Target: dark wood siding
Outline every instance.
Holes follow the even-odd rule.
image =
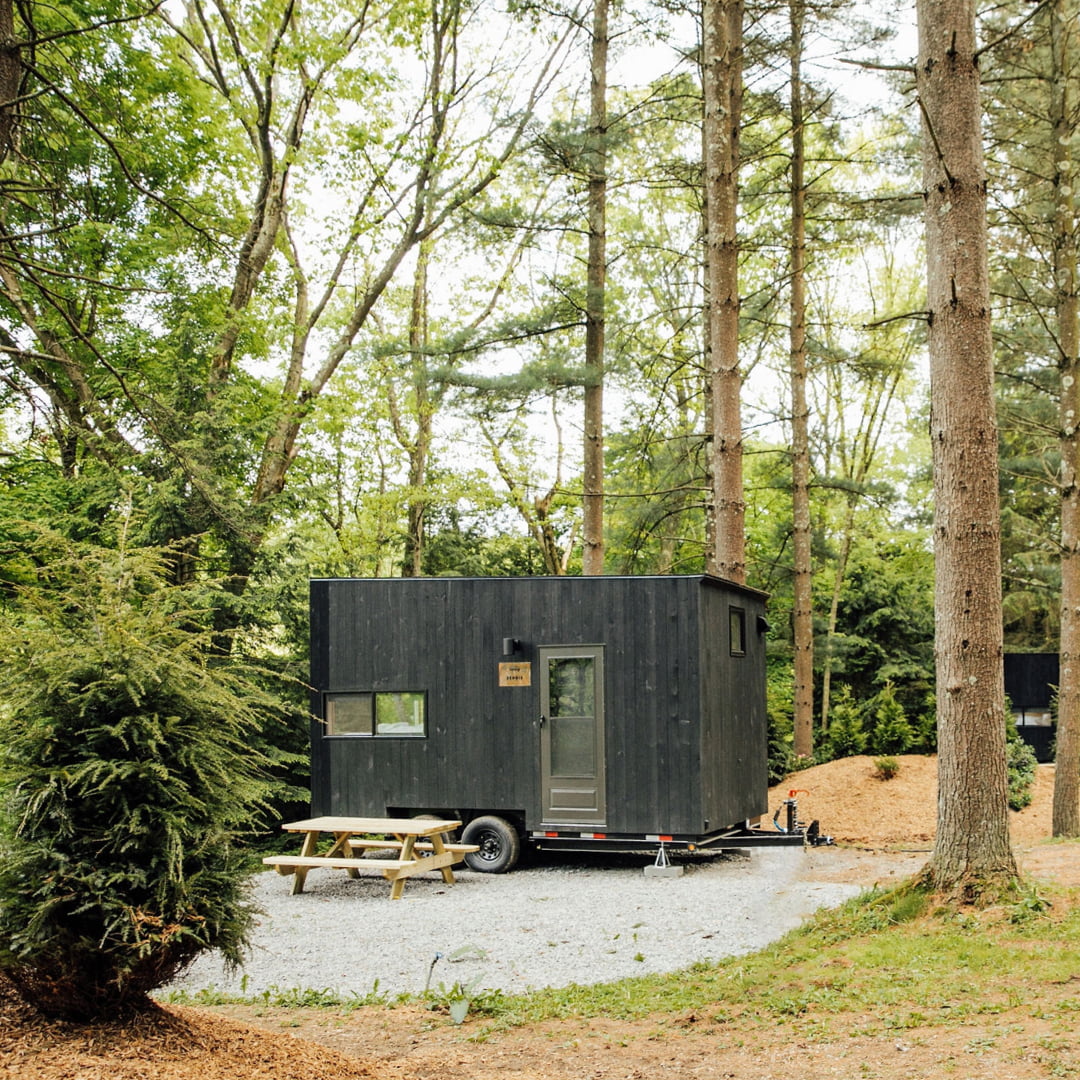
[[[1007,654],[1003,657],[1005,692],[1015,709],[1050,708],[1059,680],[1059,653]]]
[[[703,661],[701,772],[703,792],[703,831],[752,818],[767,811],[767,718],[765,694],[765,633],[759,620],[764,620],[764,597],[750,590],[743,591],[726,583],[717,586],[707,580],[702,587],[701,622],[701,653]],[[745,654],[732,655],[730,632],[730,613],[733,606],[745,612]]]
[[[530,828],[540,825],[539,646],[604,645],[607,829],[611,832],[700,834],[762,812],[765,797],[764,646],[753,626],[764,605],[760,594],[701,577],[578,578],[321,580],[312,583],[312,680],[315,687],[314,712],[322,716],[322,692],[424,691],[428,697],[426,739],[326,737],[318,724],[313,727],[313,808],[316,813],[376,814],[392,808],[521,812]],[[747,607],[749,653],[738,664],[727,654],[725,598],[733,594]],[[532,686],[499,687],[498,664],[504,658],[532,663]],[[522,651],[514,657],[502,657],[503,638],[518,638]]]

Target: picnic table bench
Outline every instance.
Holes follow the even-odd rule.
[[[415,874],[438,870],[447,884],[454,884],[452,866],[462,861],[466,853],[477,851],[478,846],[445,842],[443,836],[460,826],[460,821],[419,818],[371,818],[325,816],[282,824],[283,830],[305,834],[299,855],[266,856],[262,862],[275,868],[279,874],[293,876],[292,894],[303,892],[306,876],[311,869],[322,867],[345,870],[354,878],[362,868],[380,871],[391,883],[391,899],[400,899],[407,879]],[[333,839],[328,851],[316,854],[323,833],[331,834]],[[368,850],[388,852],[388,858],[363,859]]]

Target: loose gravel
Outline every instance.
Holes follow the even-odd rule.
[[[253,896],[262,913],[252,938],[250,958],[239,971],[229,973],[216,955],[203,957],[170,988],[193,992],[208,988],[251,995],[273,990],[326,990],[345,995],[416,993],[455,985],[520,993],[534,988],[596,983],[647,973],[657,973],[754,951],[779,938],[818,908],[837,905],[860,890],[856,885],[804,880],[800,873],[808,853],[796,847],[727,854],[689,863],[680,877],[646,876],[644,857],[581,861],[563,855],[497,876],[456,869],[456,884],[447,887],[436,873],[409,879],[402,900],[389,900],[389,884],[374,870],[352,879],[340,870],[311,870],[303,894],[290,895],[291,879],[269,871],[256,876]]]

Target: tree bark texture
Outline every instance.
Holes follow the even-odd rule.
[[[585,362],[588,378],[584,393],[583,532],[583,574],[598,575],[604,571],[604,542],[603,538],[604,492],[603,382],[605,337],[607,120],[606,115],[608,30],[608,0],[594,0],[591,57],[591,104],[586,159],[589,172],[588,191],[588,220],[589,236],[587,273]]]
[[[801,68],[804,10],[801,0],[792,0],[790,7],[791,25],[791,99],[792,147],[791,170],[791,218],[790,353],[792,409],[791,446],[793,533],[794,750],[798,757],[811,757],[813,753],[813,683],[814,641],[812,599],[812,559],[810,497],[809,413],[806,391],[807,374],[805,272],[806,255],[805,248],[805,150]]]
[[[431,399],[427,359],[425,350],[428,344],[428,266],[432,242],[430,238],[420,244],[414,278],[409,332],[410,358],[415,414],[415,425],[412,439],[404,426],[404,418],[395,419],[398,437],[409,457],[409,490],[402,564],[402,577],[421,577],[425,542],[426,492],[428,465],[431,445],[434,408]]]
[[[1061,537],[1060,664],[1055,779],[1051,827],[1054,837],[1080,837],[1080,384],[1080,305],[1078,301],[1076,216],[1073,189],[1075,174],[1070,147],[1072,130],[1069,82],[1071,64],[1075,62],[1076,20],[1067,10],[1066,0],[1054,0],[1050,10],[1052,63],[1051,80],[1051,116],[1053,131],[1055,220],[1053,254],[1060,371]]]
[[[18,107],[15,103],[19,96],[23,74],[20,56],[20,45],[15,36],[15,29],[13,0],[0,0],[0,162],[5,159],[13,147],[18,111]]]
[[[994,401],[987,250],[986,183],[980,125],[979,77],[973,0],[918,0],[918,89],[923,118],[923,149],[934,493],[935,601],[939,776],[937,836],[928,872],[935,887],[963,896],[977,894],[984,886],[1017,874],[1009,839],[1005,742],[997,433]]]
[[[742,32],[743,6],[740,0],[704,0],[702,12],[703,41],[704,160],[708,262],[707,286],[708,338],[710,347],[712,499],[715,544],[707,563],[711,572],[738,583],[745,582],[745,504],[742,473],[741,376],[739,365],[739,298],[737,217],[739,149],[742,95]]]

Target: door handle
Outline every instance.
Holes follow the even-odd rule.
[[[542,713],[539,718],[539,725],[542,727],[546,722],[546,716]]]

